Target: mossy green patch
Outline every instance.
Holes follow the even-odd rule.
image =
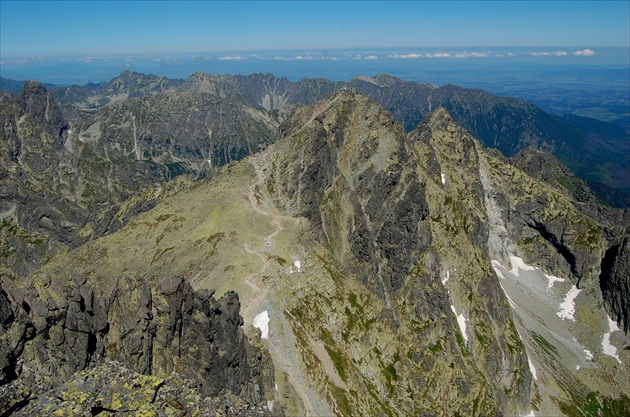
[[[551,344],[543,337],[539,334],[535,332],[532,332],[532,337],[538,346],[540,346],[544,351],[550,355],[558,355],[558,351],[557,351],[556,347]]]

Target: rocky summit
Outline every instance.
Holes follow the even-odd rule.
[[[585,182],[575,177],[560,161],[544,151],[528,148],[509,158],[485,146],[462,127],[444,107],[437,106],[410,131],[380,104],[346,85],[321,100],[251,125],[263,137],[275,123],[276,135],[245,158],[176,185],[139,185],[118,188],[114,149],[126,150],[131,161],[149,160],[147,135],[137,135],[140,156],[134,152],[134,122],[123,101],[97,109],[88,123],[95,136],[66,137],[63,119],[35,115],[13,95],[4,99],[24,115],[8,124],[3,153],[15,156],[16,145],[30,138],[85,165],[69,143],[87,150],[101,149],[92,172],[109,172],[93,201],[62,187],[64,197],[54,201],[36,167],[49,165],[37,158],[14,157],[3,172],[3,205],[3,275],[0,284],[0,415],[147,415],[468,416],[626,415],[630,409],[629,236],[629,211],[603,206]],[[152,90],[189,87],[206,90],[185,96],[196,113],[212,95],[230,100],[217,78],[199,76],[176,86],[153,79],[138,99],[157,137],[169,124],[154,118],[150,100],[170,100],[173,110],[184,105],[181,96],[160,96]],[[19,267],[39,245],[28,240],[36,227],[54,229],[75,209],[75,234],[85,240],[65,244],[53,233],[34,267]],[[117,205],[97,212],[113,226],[100,233],[87,204],[106,195]],[[26,221],[21,207],[41,201],[55,209]],[[263,102],[270,109],[243,110],[254,121],[281,107],[278,95]],[[193,173],[184,149],[173,145],[167,153]],[[385,77],[358,80],[380,88],[398,81]],[[42,96],[43,114],[56,114],[49,94]],[[125,136],[130,142],[110,147],[104,139]],[[62,183],[55,165],[49,171],[54,185]],[[169,168],[155,153],[150,166]],[[18,174],[29,176],[41,179],[23,185]],[[113,119],[121,121],[118,133],[109,130]],[[241,114],[222,107],[215,115]],[[128,164],[129,172],[140,173],[138,165]],[[186,129],[201,129],[195,120]]]

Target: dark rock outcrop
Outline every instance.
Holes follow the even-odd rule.
[[[217,301],[210,292],[195,292],[182,277],[163,278],[152,284],[145,278],[120,277],[110,292],[81,275],[62,283],[42,275],[28,288],[21,287],[6,278],[1,281],[0,306],[1,383],[6,384],[19,380],[22,384],[19,392],[39,393],[50,389],[62,381],[68,381],[79,371],[88,370],[107,361],[117,361],[130,370],[145,375],[166,378],[176,371],[197,384],[196,391],[203,396],[216,396],[225,389],[254,405],[265,403],[265,393],[269,393],[274,381],[263,380],[263,374],[271,365],[268,355],[249,343],[243,333],[238,295],[230,291]],[[16,391],[5,390],[5,408],[28,402],[28,395],[14,400]]]
[[[630,329],[630,238],[626,237],[617,244],[610,247],[606,252],[601,264],[600,286],[604,300],[611,316],[627,334]]]
[[[300,164],[290,159],[283,160],[269,179],[268,187],[285,195],[281,203],[298,215],[310,219],[314,232],[338,254],[340,262],[353,267],[358,275],[365,277],[367,285],[375,285],[383,295],[396,293],[403,285],[405,278],[417,263],[419,254],[431,243],[423,221],[428,212],[422,188],[414,172],[405,167],[404,131],[395,122],[389,113],[368,98],[351,89],[345,89],[337,93],[323,105],[329,108],[316,109],[311,123],[303,124],[309,110],[297,115],[280,130],[284,136],[294,135],[305,139],[295,139],[295,148]]]

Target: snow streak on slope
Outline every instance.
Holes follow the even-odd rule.
[[[451,303],[451,309],[455,315],[457,319],[458,324],[463,337],[465,340],[467,344],[468,340],[468,336],[466,330],[467,328],[466,324],[467,320],[463,313],[461,314],[457,314],[455,306]]]
[[[556,313],[560,318],[567,319],[575,321],[574,315],[575,313],[575,300],[582,290],[573,285],[567,294],[564,300],[560,305],[560,311]]]
[[[532,362],[530,358],[528,356],[528,363],[530,371],[534,380],[538,380],[536,369]]]
[[[617,348],[611,344],[611,340],[610,339],[613,332],[620,330],[615,322],[608,316],[607,317],[609,327],[609,331],[603,336],[602,343],[602,347],[603,353],[612,357],[616,359],[620,363],[622,362],[620,358],[617,353]]]
[[[260,329],[261,333],[261,339],[268,339],[269,324],[270,319],[267,310],[262,312],[255,316],[252,323],[253,327]]]

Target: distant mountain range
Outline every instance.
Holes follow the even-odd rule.
[[[411,130],[435,108],[444,107],[457,122],[488,146],[496,148],[509,157],[530,146],[553,153],[579,176],[587,181],[604,201],[615,206],[630,206],[630,137],[628,132],[618,126],[579,116],[554,116],[523,100],[493,95],[484,91],[449,85],[439,87],[429,84],[405,81],[385,74],[373,77],[358,76],[349,82],[334,82],[324,79],[305,79],[293,82],[266,74],[216,76],[202,73],[194,74],[186,80],[175,80],[125,71],[118,77],[106,83],[66,87],[53,90],[53,96],[61,107],[66,118],[74,123],[79,133],[90,128],[98,119],[100,128],[105,129],[110,137],[118,135],[124,141],[132,135],[128,128],[113,133],[112,114],[124,113],[142,121],[141,142],[151,136],[153,153],[157,144],[168,141],[165,124],[182,126],[186,132],[180,132],[181,140],[198,142],[198,146],[188,143],[185,147],[201,158],[212,160],[214,165],[240,158],[268,142],[274,130],[295,107],[317,101],[344,87],[354,88],[384,106],[407,130]],[[208,96],[207,102],[220,100],[226,115],[246,111],[258,120],[227,128],[231,122],[223,118],[218,122],[198,120],[200,115],[176,113],[173,108],[182,107],[181,100],[199,100]],[[159,115],[159,122],[141,119],[139,111],[140,102],[145,110],[143,118]],[[260,135],[249,135],[249,129],[267,132]],[[158,161],[165,157],[160,154],[146,158]],[[232,119],[245,120],[251,117],[241,115]],[[213,141],[206,141],[212,130]],[[172,164],[181,162],[170,157]],[[217,121],[219,114],[211,117]],[[192,171],[199,172],[199,166]]]

